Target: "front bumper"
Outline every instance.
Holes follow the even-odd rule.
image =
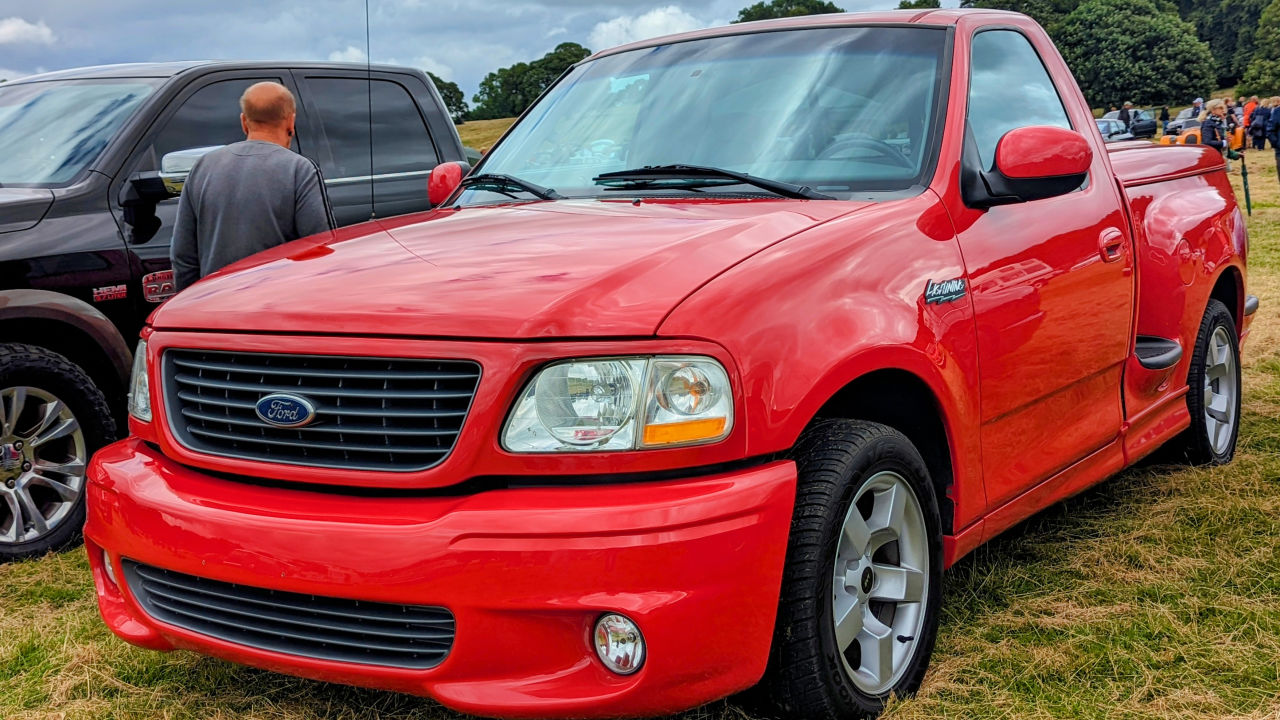
[[[357,495],[258,485],[213,477],[174,462],[133,437],[100,451],[90,467],[86,537],[101,613],[113,632],[131,643],[159,650],[190,649],[237,662],[310,678],[425,695],[465,712],[506,717],[607,717],[669,714],[754,685],[764,671],[772,634],[794,496],[795,466],[785,461],[705,477],[649,483],[496,490],[464,496]],[[112,583],[104,572],[102,550],[110,554],[116,578],[123,578],[121,558],[196,576],[283,591],[381,602],[446,606],[456,617],[456,636],[448,658],[430,670],[412,670],[305,658],[234,644],[165,624],[147,615],[129,591]],[[594,620],[607,610],[625,613],[640,625],[649,648],[646,663],[637,673],[622,678],[605,670],[588,642]]]

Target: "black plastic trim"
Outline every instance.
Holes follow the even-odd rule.
[[[1183,349],[1180,344],[1173,340],[1151,336],[1137,336],[1135,352],[1140,364],[1148,370],[1164,370],[1172,367],[1180,361],[1183,355]]]

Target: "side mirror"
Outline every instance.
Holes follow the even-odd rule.
[[[436,207],[448,200],[458,187],[465,176],[470,170],[470,166],[464,162],[446,162],[435,166],[431,171],[428,182],[428,200],[432,207]]]
[[[998,205],[1032,201],[1063,195],[1078,189],[1085,182],[1094,153],[1082,134],[1068,129],[1046,126],[1030,126],[1010,130],[997,143],[994,169],[984,171],[978,163],[976,151],[966,153],[964,190],[966,202],[972,207],[984,208]]]
[[[159,176],[164,186],[172,198],[180,194],[190,171],[196,161],[212,150],[223,147],[219,145],[185,149],[175,151],[165,154],[162,158]]]

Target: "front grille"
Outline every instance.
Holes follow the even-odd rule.
[[[243,459],[319,467],[406,472],[426,469],[441,462],[453,447],[469,409],[480,375],[480,365],[470,361],[261,354],[169,349],[163,355],[164,392],[170,427],[183,445],[200,452]],[[260,399],[275,392],[303,396],[316,406],[316,420],[305,427],[291,429],[272,426],[259,419],[254,407]]]
[[[155,619],[193,632],[246,646],[303,657],[343,662],[413,669],[433,668],[445,659],[451,648],[455,632],[454,616],[447,608],[368,602],[275,591],[211,580],[123,560],[126,583],[142,607]]]

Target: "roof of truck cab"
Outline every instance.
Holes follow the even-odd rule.
[[[913,24],[944,27],[955,25],[963,18],[978,15],[995,19],[1028,20],[1027,16],[1014,12],[984,9],[917,9],[868,12],[821,14],[769,20],[739,23],[647,39],[600,51],[587,59],[592,59],[630,50],[705,38],[793,29],[869,25],[900,25]]]
[[[376,64],[369,66],[361,63],[307,62],[282,60],[278,61],[191,61],[113,64],[65,69],[16,78],[5,84],[18,84],[42,81],[118,78],[170,78],[188,71],[275,69],[283,68],[304,70],[317,69],[366,70],[367,66],[374,70],[403,72],[407,70],[418,72],[413,68]]]

